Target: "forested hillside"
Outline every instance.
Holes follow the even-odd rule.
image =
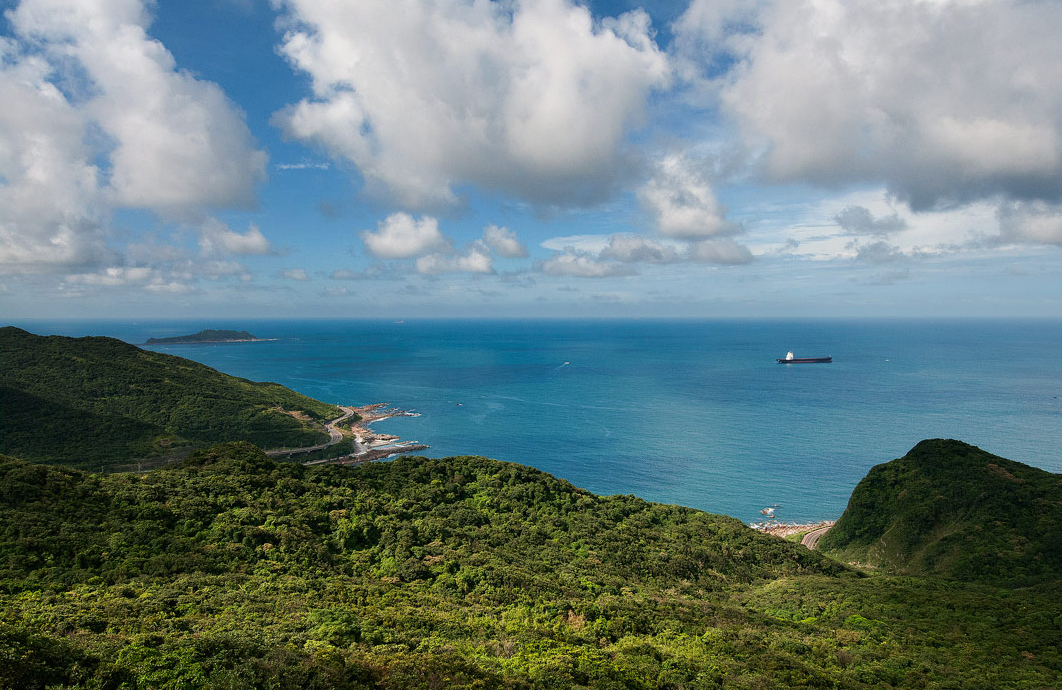
[[[1058,580],[1062,571],[1062,476],[997,456],[956,440],[931,439],[920,442],[902,458],[874,467],[854,490],[845,513],[819,543],[819,548],[845,561],[855,561],[905,574],[937,575],[955,579],[1024,586],[1045,580]]]
[[[197,445],[244,439],[265,448],[312,445],[328,438],[318,422],[340,415],[339,410],[273,383],[258,383],[220,373],[203,365],[170,355],[145,351],[116,339],[101,337],[71,338],[56,336],[37,336],[11,326],[0,329],[0,452],[28,459],[63,462],[87,469],[126,464],[129,459],[165,454],[182,445]],[[296,411],[305,413],[306,422],[286,413]]]
[[[180,464],[145,474],[90,475],[71,469],[0,458],[0,680],[9,687],[220,688],[498,688],[931,687],[949,688],[1052,687],[1062,671],[1057,635],[1062,614],[1055,586],[1001,592],[984,586],[917,578],[865,577],[803,547],[757,533],[733,519],[622,496],[598,497],[531,468],[474,457],[438,459],[411,458],[353,467],[274,463],[249,444],[229,444],[196,453]]]

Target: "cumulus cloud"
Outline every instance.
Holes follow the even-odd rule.
[[[608,245],[601,252],[599,257],[630,263],[638,263],[665,264],[674,263],[682,260],[682,256],[672,247],[652,239],[630,234],[615,234],[609,237]]]
[[[549,275],[594,278],[600,278],[636,275],[637,271],[631,265],[603,260],[570,248],[565,251],[557,254],[545,260],[536,262],[536,269]]]
[[[908,224],[895,213],[891,215],[877,218],[865,207],[854,205],[849,205],[834,217],[835,222],[848,233],[859,235],[874,235],[883,236],[906,229]]]
[[[146,34],[149,18],[140,0],[93,1],[69,0],[25,0],[8,15],[19,34],[44,43],[58,59],[74,59],[83,71],[89,96],[84,105],[85,113],[111,138],[109,190],[116,205],[172,214],[194,213],[203,207],[248,207],[254,202],[253,184],[264,178],[267,155],[256,148],[241,112],[214,82],[200,80],[177,68],[173,57],[162,44]]]
[[[723,211],[702,169],[687,157],[681,154],[670,154],[658,161],[653,175],[638,192],[639,202],[650,215],[657,230],[665,236],[684,239],[697,239],[724,234],[732,230],[725,221]]]
[[[92,161],[92,152],[85,142],[89,120],[48,80],[52,67],[42,57],[22,55],[16,42],[0,37],[0,123],[0,261],[7,273],[58,269],[108,261],[113,258],[105,243],[105,237],[100,225],[106,214],[100,198],[99,171]]]
[[[586,8],[569,0],[514,3],[403,0],[386,3],[351,3],[338,0],[285,0],[281,3],[286,29],[281,51],[292,65],[312,77],[313,96],[278,112],[274,121],[292,138],[319,146],[335,158],[355,164],[369,184],[384,188],[408,209],[455,203],[454,185],[472,183],[535,202],[554,204],[581,203],[603,199],[625,169],[626,135],[640,123],[649,93],[669,83],[669,62],[653,41],[648,15],[639,9],[614,19],[594,20]]]
[[[386,259],[403,259],[417,257],[431,252],[444,250],[450,246],[449,240],[439,231],[437,218],[425,215],[418,219],[407,213],[397,212],[380,221],[375,233],[367,231],[361,232],[361,238],[369,251],[374,256]]]
[[[219,254],[252,255],[262,255],[271,253],[271,247],[269,242],[262,234],[255,224],[250,224],[246,232],[240,233],[231,230],[228,226],[214,218],[210,218],[201,226],[199,241],[201,252],[205,255]]]
[[[147,209],[163,217],[201,220],[212,207],[247,207],[254,202],[253,185],[264,177],[266,154],[256,148],[241,112],[216,85],[178,69],[166,47],[146,34],[149,18],[140,0],[25,0],[5,14],[13,33],[0,41],[0,184],[0,261],[25,271],[108,264],[122,258],[107,245],[111,211],[121,208]]]
[[[526,258],[528,254],[527,248],[521,243],[513,231],[505,227],[499,227],[492,224],[484,228],[483,241],[499,256],[506,258]]]
[[[494,272],[493,265],[493,258],[489,248],[482,241],[476,241],[468,249],[464,255],[456,255],[437,253],[419,257],[415,263],[416,270],[420,273],[429,275],[445,273],[456,273],[461,272],[487,274]]]
[[[738,265],[751,263],[753,257],[749,248],[731,239],[709,239],[691,243],[689,249],[689,259],[694,262],[728,265]]]
[[[1062,25],[1062,3],[1007,0],[863,3],[836,0],[784,1],[772,2],[758,17],[755,33],[741,37],[738,63],[730,70],[720,94],[723,113],[738,123],[750,152],[762,152],[762,172],[772,180],[840,186],[858,182],[885,182],[891,193],[919,211],[996,198],[1054,201],[1062,198],[1062,74],[1062,41],[1058,41],[1058,27]]]

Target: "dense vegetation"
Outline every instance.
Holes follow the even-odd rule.
[[[1059,640],[1062,612],[1056,583],[1015,591],[940,579],[864,576],[794,544],[754,532],[732,519],[622,496],[598,497],[530,468],[474,457],[438,459],[410,458],[352,468],[275,463],[246,443],[221,445],[153,473],[98,475],[0,457],[0,687],[169,688],[557,687],[633,688],[936,687],[947,688],[1054,687],[1062,672]]]
[[[118,340],[103,337],[69,338],[56,336],[40,337],[10,326],[0,330],[0,451],[27,459],[63,462],[90,469],[121,467],[131,459],[172,453],[176,447],[245,439],[265,448],[309,446],[328,438],[317,422],[340,415],[339,410],[273,383],[258,383],[230,376],[194,362],[162,353],[148,352]],[[296,411],[305,413],[305,420],[286,413]]]
[[[954,440],[933,439],[920,442],[905,457],[874,467],[855,489],[843,516],[820,541],[818,546],[845,561],[856,561],[906,574],[930,574],[963,580],[1023,585],[1060,577],[1062,570],[1062,476],[993,455],[976,447]]]
[[[205,329],[195,334],[158,338],[149,338],[145,344],[151,345],[166,344],[185,344],[226,342],[256,340],[254,336],[246,331]]]

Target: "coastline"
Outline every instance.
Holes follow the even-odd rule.
[[[369,427],[372,423],[394,417],[418,417],[420,413],[388,407],[389,403],[375,403],[358,407],[342,408],[351,410],[359,416],[359,420],[351,424],[349,432],[353,437],[352,441],[354,452],[343,456],[311,461],[303,464],[309,465],[324,464],[359,464],[429,448],[429,446],[415,441],[403,441],[396,435],[375,433]]]

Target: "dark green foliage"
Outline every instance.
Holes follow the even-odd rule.
[[[409,458],[357,467],[274,463],[250,444],[236,442],[194,453],[178,464],[146,474],[92,475],[0,456],[0,687],[229,688],[704,688],[1051,687],[1062,670],[1058,641],[1062,613],[1055,587],[1004,591],[946,581],[861,576],[803,547],[756,533],[732,519],[622,496],[598,497],[530,468],[473,457],[438,459]]]
[[[921,442],[902,458],[874,467],[855,489],[843,516],[819,542],[819,548],[846,560],[853,560],[905,574],[932,574],[960,580],[1022,585],[1058,578],[1062,565],[1062,476],[996,456],[960,441],[935,439]]]
[[[247,331],[219,330],[207,329],[191,335],[157,338],[149,338],[146,344],[185,344],[226,342],[256,340],[254,336]]]
[[[319,426],[284,413],[299,410],[318,422],[340,415],[337,409],[273,383],[257,383],[223,374],[208,367],[170,355],[148,352],[113,338],[40,337],[12,327],[0,328],[0,451],[35,460],[66,459],[68,463],[88,470],[125,465],[131,459],[171,454],[175,447],[245,439],[265,448],[311,446],[327,438]]]

